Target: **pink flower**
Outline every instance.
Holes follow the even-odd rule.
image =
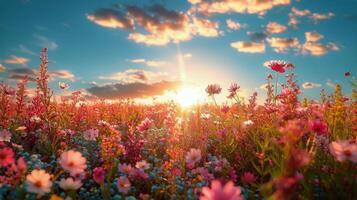
[[[236,94],[240,88],[240,86],[236,83],[232,83],[234,84],[231,84],[230,88],[227,90],[231,93],[232,93]]]
[[[349,160],[355,163],[357,163],[357,144],[352,144],[347,140],[343,140],[339,141],[335,141],[330,143],[329,148],[331,153],[337,161],[342,162],[348,159]]]
[[[132,166],[129,164],[125,164],[126,163],[122,164],[119,164],[118,166],[119,172],[127,174],[130,174],[132,170]]]
[[[1,130],[0,133],[0,142],[10,142],[11,138],[11,132],[7,130]]]
[[[209,95],[210,96],[214,95],[215,94],[220,94],[222,89],[218,84],[211,84],[207,86],[206,91]]]
[[[201,151],[202,150],[198,149],[191,148],[189,152],[186,154],[185,159],[187,164],[194,165],[195,163],[200,161],[201,159]]]
[[[265,66],[275,71],[280,73],[284,73],[286,68],[294,68],[292,67],[293,65],[284,61],[278,60],[270,60],[272,61],[268,61],[264,63],[264,67]]]
[[[245,172],[242,177],[242,179],[241,177],[242,181],[248,184],[251,184],[255,182],[257,178],[256,178],[254,174],[250,172]]]
[[[223,186],[222,186],[221,182],[217,180],[213,180],[211,184],[211,188],[205,186],[202,190],[202,195],[199,200],[242,200],[244,199],[241,193],[240,187],[236,187],[232,181],[230,181]]]
[[[140,161],[136,162],[135,168],[136,167],[138,169],[145,170],[150,168],[150,164],[146,162],[148,161],[145,160]]]
[[[86,164],[86,160],[79,151],[69,150],[70,151],[63,152],[60,157],[59,162],[63,169],[64,169],[69,172],[73,176],[83,173],[87,166]]]
[[[27,191],[34,193],[35,193],[41,196],[45,194],[50,192],[52,185],[51,178],[50,174],[46,173],[46,171],[41,169],[39,170],[36,169],[26,176]]]
[[[149,118],[145,118],[137,127],[137,130],[142,133],[146,131],[151,128],[152,124],[153,124],[151,120]]]
[[[14,153],[12,149],[7,147],[0,149],[0,167],[5,167],[14,163],[15,162],[14,157]]]
[[[98,167],[94,169],[93,172],[93,178],[95,182],[99,184],[103,182],[105,178],[105,171],[102,167]]]
[[[91,129],[86,130],[83,134],[84,139],[91,141],[95,141],[99,134],[99,131],[96,129],[91,128]]]
[[[327,134],[327,124],[321,120],[316,120],[309,126],[311,126],[311,130],[317,134],[318,135],[323,135]]]
[[[122,177],[119,177],[117,185],[119,192],[126,194],[128,193],[131,187],[131,184],[128,178],[124,176],[120,176]]]

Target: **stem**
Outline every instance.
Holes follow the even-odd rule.
[[[276,71],[276,78],[275,89],[274,87],[275,91],[274,98],[274,102],[276,105],[277,101],[277,93],[278,79],[278,74]]]

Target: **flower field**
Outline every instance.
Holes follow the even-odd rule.
[[[174,102],[160,103],[145,105],[126,100],[110,103],[100,100],[88,100],[79,92],[75,92],[69,97],[59,102],[52,99],[53,93],[48,86],[49,81],[47,51],[43,49],[41,56],[35,96],[29,98],[26,87],[27,83],[26,78],[18,82],[17,89],[4,84],[0,84],[0,199],[116,199],[191,199],[214,200],[259,199],[357,199],[357,106],[356,81],[349,72],[345,74],[345,79],[350,79],[353,89],[351,97],[345,97],[338,84],[331,95],[321,90],[321,97],[318,102],[306,99],[299,88],[294,75],[294,65],[283,61],[271,61],[264,64],[271,69],[271,74],[266,79],[267,98],[263,104],[257,104],[257,93],[253,93],[247,101],[242,101],[239,84],[232,84],[228,90],[227,103],[221,104],[215,100],[223,90],[218,84],[208,85],[206,91],[211,101],[187,108],[182,107]],[[64,89],[68,88],[66,84],[60,83],[59,88]]]

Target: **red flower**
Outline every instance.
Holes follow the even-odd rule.
[[[327,124],[324,122],[320,120],[315,120],[317,121],[312,122],[311,126],[311,130],[317,134],[318,135],[322,135],[327,134]]]
[[[9,165],[14,163],[14,153],[12,149],[7,147],[6,147],[2,149],[0,149],[0,167],[5,167]]]
[[[265,66],[272,69],[273,70],[280,73],[284,73],[286,68],[294,68],[294,65],[290,63],[284,62],[286,61],[274,60],[270,60],[272,61],[268,61],[264,63],[264,67]]]
[[[94,169],[93,172],[93,178],[95,182],[99,184],[103,182],[105,178],[105,172],[103,168],[102,167],[98,167]]]

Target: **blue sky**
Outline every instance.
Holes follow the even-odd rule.
[[[310,88],[303,88],[305,95],[311,98],[316,97],[322,87],[331,92],[331,85],[341,83],[346,93],[350,93],[351,89],[344,73],[348,71],[355,73],[357,60],[357,0],[276,0],[266,1],[265,4],[238,4],[243,1],[166,0],[128,1],[90,1],[80,0],[76,1],[14,0],[0,0],[0,76],[2,81],[15,84],[18,78],[26,74],[33,76],[39,63],[39,52],[42,47],[48,47],[50,62],[49,68],[52,73],[51,85],[59,94],[58,81],[70,84],[70,91],[81,90],[104,98],[103,93],[111,93],[110,97],[140,97],[159,94],[159,90],[169,89],[171,85],[157,83],[174,82],[184,77],[186,82],[202,88],[209,83],[218,83],[227,88],[231,82],[236,82],[244,88],[242,92],[248,94],[256,90],[263,96],[265,92],[260,88],[270,71],[262,65],[267,60],[286,60],[295,64],[299,84],[310,82]],[[136,92],[139,86],[154,91],[142,94]]]

